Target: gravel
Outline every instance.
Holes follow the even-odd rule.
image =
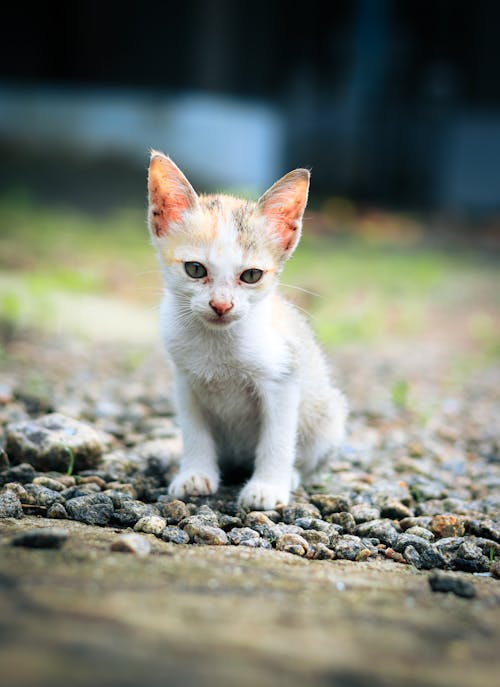
[[[454,580],[476,573],[500,576],[500,479],[499,440],[493,429],[500,410],[498,374],[480,375],[462,389],[460,401],[448,399],[434,381],[415,377],[415,390],[423,383],[423,404],[432,395],[434,412],[423,420],[407,409],[392,406],[387,398],[387,368],[363,368],[368,380],[357,394],[353,380],[347,392],[353,406],[349,437],[338,458],[310,484],[297,489],[289,504],[264,512],[241,509],[237,502],[238,486],[222,486],[216,496],[175,499],[168,495],[168,486],[176,471],[181,442],[169,397],[154,366],[126,377],[122,373],[101,375],[91,367],[86,370],[83,384],[63,382],[59,374],[52,378],[53,397],[37,400],[17,391],[15,377],[0,383],[13,391],[0,399],[0,518],[21,518],[26,514],[61,520],[69,519],[122,531],[111,548],[143,555],[150,543],[143,533],[177,545],[231,546],[267,548],[314,560],[344,559],[357,562],[379,557],[420,570],[458,571],[461,577],[436,577],[435,586],[461,587]],[[112,365],[103,353],[94,364]],[[359,378],[358,359],[353,363],[354,379]],[[62,411],[72,408],[75,418]],[[57,412],[43,415],[49,407]]]

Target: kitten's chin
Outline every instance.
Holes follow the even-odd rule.
[[[224,317],[217,317],[203,316],[202,320],[205,326],[210,329],[215,330],[221,330],[228,329],[238,321],[238,318],[228,319]]]

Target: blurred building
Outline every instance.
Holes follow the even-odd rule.
[[[500,40],[500,2],[370,0],[297,3],[287,1],[188,0],[184,2],[139,3],[93,2],[37,4],[29,11],[14,4],[3,10],[3,36],[0,45],[0,148],[4,162],[0,184],[20,183],[27,165],[15,163],[35,155],[39,161],[71,154],[91,162],[113,158],[125,175],[125,166],[143,176],[147,147],[157,147],[171,154],[203,187],[235,186],[242,189],[260,190],[287,169],[300,165],[313,167],[315,192],[368,202],[464,210],[487,211],[500,208]]]

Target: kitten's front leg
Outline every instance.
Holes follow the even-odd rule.
[[[219,484],[219,474],[215,444],[205,417],[204,417],[198,401],[192,391],[187,380],[180,375],[177,379],[177,391],[178,411],[183,440],[183,452],[178,473],[169,486],[169,494],[181,498],[190,495],[208,495],[216,492]]]
[[[242,490],[239,497],[241,505],[255,509],[271,509],[279,503],[288,504],[291,489],[298,485],[294,468],[297,432],[299,399],[299,386],[296,380],[288,380],[284,382],[276,382],[264,388],[261,400],[262,412],[262,433],[257,447],[254,474]]]

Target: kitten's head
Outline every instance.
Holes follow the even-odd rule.
[[[153,151],[149,171],[149,226],[152,239],[162,261],[167,287],[176,297],[182,312],[188,316],[193,314],[209,327],[218,328],[228,326],[245,316],[252,308],[275,288],[282,268],[299,241],[309,185],[309,172],[305,169],[296,169],[280,179],[255,203],[224,195],[197,195],[186,178],[172,160],[161,153]]]

